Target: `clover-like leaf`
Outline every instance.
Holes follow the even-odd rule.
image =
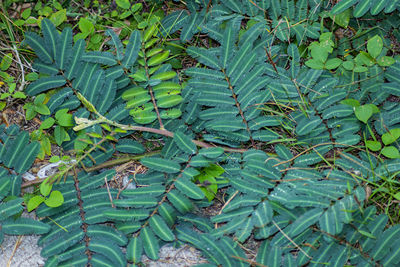
[[[376,35],[367,41],[367,48],[369,55],[373,57],[373,58],[377,58],[379,56],[382,51],[383,47],[383,41],[381,37],[377,35]]]

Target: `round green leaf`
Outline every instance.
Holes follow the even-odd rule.
[[[400,153],[397,148],[396,148],[393,146],[386,146],[388,147],[384,147],[381,151],[381,154],[388,158],[394,159],[395,158],[400,158]]]
[[[124,9],[128,9],[130,8],[130,4],[129,0],[116,0],[116,4],[120,7]]]
[[[339,67],[342,62],[342,60],[338,58],[331,58],[333,59],[329,59],[325,64],[325,68],[329,70],[335,69],[335,68]]]
[[[46,178],[40,185],[40,193],[44,196],[48,196],[51,190],[53,185],[49,183],[48,182],[48,178]]]
[[[362,105],[364,106],[355,107],[355,114],[358,119],[366,124],[368,120],[373,114],[373,109],[371,106],[367,105]]]
[[[62,193],[59,191],[52,191],[49,197],[44,201],[47,206],[52,207],[57,207],[62,205],[64,201],[64,199]]]
[[[395,128],[397,129],[393,129],[386,133],[382,135],[382,142],[386,145],[388,145],[394,143],[400,136],[400,128]]]
[[[27,207],[28,212],[30,212],[38,207],[45,199],[43,196],[35,196],[31,198],[30,199],[28,202]]]
[[[395,59],[391,57],[387,56],[384,56],[377,59],[377,63],[381,66],[385,67],[390,66],[395,63]]]
[[[366,147],[370,150],[376,152],[374,151],[379,151],[381,148],[381,143],[379,141],[367,140],[365,146],[366,144]]]
[[[367,48],[369,55],[373,57],[373,58],[377,58],[380,54],[382,50],[383,46],[383,41],[380,36],[376,35],[367,41]]]
[[[51,117],[48,118],[41,123],[40,128],[41,129],[47,129],[54,125],[55,120]]]

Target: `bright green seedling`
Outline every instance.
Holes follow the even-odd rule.
[[[46,99],[46,95],[45,94],[41,94],[37,96],[36,97],[33,103],[29,102],[24,105],[23,107],[26,111],[26,119],[29,120],[33,119],[38,113],[44,115],[50,115],[50,111],[48,107],[44,103]]]
[[[365,146],[370,150],[374,152],[380,151],[381,154],[386,157],[392,159],[396,158],[400,158],[400,151],[395,147],[390,144],[395,143],[400,136],[400,128],[393,129],[386,133],[381,136],[382,142],[384,145],[383,149],[381,142],[378,141],[369,125],[368,126],[368,121],[372,116],[374,114],[380,112],[378,107],[372,104],[357,105],[358,101],[351,102],[348,98],[347,100],[341,102],[344,103],[351,104],[351,103],[355,104],[354,109],[355,114],[357,118],[361,121],[366,124],[368,130],[373,139],[374,140],[365,140]]]
[[[64,200],[63,196],[61,192],[56,190],[52,192],[52,184],[48,183],[48,178],[47,178],[41,183],[40,188],[40,194],[42,195],[37,195],[31,198],[28,202],[27,206],[28,212],[29,212],[37,208],[40,204],[44,202],[47,206],[52,207],[57,207],[62,205],[64,201]]]
[[[212,201],[215,197],[216,192],[217,194],[218,188],[218,184],[221,184],[229,182],[221,177],[221,176],[225,171],[223,168],[218,165],[214,164],[211,164],[211,165],[202,169],[201,174],[200,174],[195,177],[194,178],[194,182],[199,185],[204,194],[208,200],[208,201]]]
[[[307,60],[305,63],[307,66],[313,69],[325,69],[330,70],[335,69],[341,65],[342,60],[338,58],[332,58],[328,59],[329,54],[333,52],[334,43],[332,40],[332,32],[322,33],[319,38],[319,42],[313,42],[308,48],[311,55],[311,59]]]

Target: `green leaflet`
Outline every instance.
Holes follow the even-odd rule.
[[[370,252],[374,259],[379,260],[383,258],[386,254],[388,252],[388,248],[392,245],[394,241],[398,239],[400,235],[400,225],[396,225],[384,231],[384,233],[380,236],[378,238],[375,245],[374,249]]]
[[[357,18],[361,17],[365,14],[367,13],[370,8],[372,3],[373,2],[369,0],[359,1],[357,5],[355,7],[353,11],[353,16]]]
[[[0,220],[4,220],[13,215],[22,211],[23,207],[22,206],[23,199],[19,198],[15,199],[14,199],[7,202],[0,203]]]
[[[74,231],[73,231],[66,234],[64,233],[59,237],[61,238],[62,237],[63,242],[59,242],[57,239],[52,242],[47,244],[41,251],[41,256],[44,257],[49,257],[65,251],[70,247],[74,245],[80,241],[84,236],[84,232],[79,229]]]
[[[126,68],[130,68],[135,62],[137,58],[138,54],[141,44],[141,39],[139,31],[135,30],[131,35],[129,39],[128,45],[127,45],[124,58],[122,63]]]
[[[135,141],[128,139],[121,139],[123,140],[119,140],[117,145],[116,146],[116,150],[120,152],[127,153],[136,154],[140,154],[144,152],[145,150],[143,146],[139,143]]]
[[[140,235],[139,237],[142,239],[143,243],[144,250],[146,254],[149,258],[153,260],[157,260],[159,258],[158,253],[158,252],[160,248],[159,243],[153,232],[149,227],[146,227],[141,230]]]
[[[210,52],[207,49],[194,47],[189,47],[186,51],[187,53],[193,57],[197,58],[201,63],[211,68],[218,69],[220,69],[220,64],[215,56]]]
[[[202,190],[187,178],[186,177],[182,177],[175,181],[175,187],[185,195],[190,198],[195,199],[203,199],[205,196]]]
[[[141,238],[140,236],[138,237],[134,237],[130,240],[128,245],[127,248],[127,256],[126,256],[129,261],[133,261],[134,263],[139,262],[141,261],[141,257],[143,252],[143,243]]]
[[[11,219],[10,219],[6,221],[2,222],[2,230],[5,234],[14,235],[22,235],[39,234],[43,234],[47,233],[50,229],[50,225],[44,223],[39,221],[34,220],[30,218],[19,218],[15,220]]]
[[[50,49],[50,54],[53,59],[57,58],[58,51],[57,50],[57,44],[59,41],[59,35],[55,27],[51,22],[49,19],[43,19],[41,23],[41,26],[45,42]]]
[[[122,267],[126,266],[126,261],[125,257],[121,251],[118,246],[117,246],[111,242],[106,242],[102,239],[94,239],[90,240],[88,248],[92,251],[100,254],[104,256],[110,260],[114,265],[114,266],[118,266]]]
[[[166,222],[169,227],[173,227],[171,226],[175,223],[177,216],[176,211],[172,206],[167,203],[164,202],[159,208],[158,212],[161,216]]]
[[[203,148],[199,150],[199,155],[201,155],[205,157],[213,159],[214,158],[216,158],[221,155],[224,151],[222,148],[218,147],[213,147],[215,148],[209,147],[211,148]]]
[[[157,157],[152,157],[150,158],[145,158],[141,159],[141,163],[147,167],[161,172],[172,173],[178,173],[180,170],[180,165],[174,161],[161,158]]]
[[[190,154],[194,154],[197,150],[196,145],[192,142],[191,138],[187,136],[183,133],[180,131],[175,132],[173,139],[181,150],[185,152]]]
[[[119,39],[119,35],[118,37],[113,30],[110,29],[106,30],[106,34],[111,37],[110,43],[111,41],[115,49],[116,55],[116,59],[120,61],[121,60],[122,60],[124,56],[123,53],[123,46],[121,40]]]
[[[99,254],[95,254],[93,255],[92,256],[90,262],[92,266],[107,267],[112,267],[116,265],[105,257]]]
[[[149,221],[149,224],[154,233],[163,240],[166,241],[171,241],[175,240],[175,236],[174,235],[162,217],[156,214],[152,216]]]
[[[305,135],[311,132],[311,131],[322,123],[322,121],[318,116],[314,116],[312,115],[308,118],[305,116],[298,120],[298,125],[297,123],[296,131],[298,135]]]
[[[229,59],[233,50],[235,36],[233,27],[231,26],[233,25],[227,25],[226,29],[225,30],[222,45],[222,68],[225,69],[227,65]]]
[[[172,204],[180,213],[184,214],[188,212],[193,209],[193,205],[192,202],[176,190],[172,190],[168,193],[167,197],[168,199]]]
[[[380,12],[389,4],[390,0],[381,0],[383,1],[373,2],[371,4],[371,15],[376,15]]]
[[[25,32],[25,42],[34,50],[36,54],[40,59],[42,61],[45,63],[50,64],[54,61],[51,55],[47,49],[43,39],[38,35],[35,33],[31,32],[27,32],[26,34]]]
[[[254,221],[254,226],[258,227],[262,227],[267,224],[272,220],[273,212],[272,208],[269,203],[268,201],[262,201],[264,202],[260,203],[254,212],[252,216],[252,217]]]
[[[307,212],[306,212],[294,222],[291,226],[291,230],[289,234],[292,236],[296,236],[302,232],[308,227],[318,221],[323,212],[321,209],[317,208],[316,209],[312,209]]]
[[[152,207],[156,206],[158,202],[157,199],[158,198],[146,196],[141,196],[139,197],[127,198],[121,199],[117,199],[113,202],[116,206],[117,207],[124,207],[141,208],[145,208]]]
[[[215,261],[217,264],[221,264],[223,266],[233,266],[230,260],[224,251],[218,246],[218,242],[217,244],[214,239],[207,235],[201,235],[200,238],[201,241],[204,242],[208,249],[207,250],[215,256]]]
[[[45,78],[41,78],[34,82],[28,85],[26,89],[26,93],[30,95],[36,95],[45,91],[65,85],[66,81],[64,77],[59,75],[54,76]]]
[[[251,207],[244,207],[228,213],[224,213],[215,216],[210,220],[215,223],[219,223],[229,221],[237,217],[243,217],[247,216],[253,212],[255,210]]]
[[[357,3],[360,0],[342,0],[333,7],[331,11],[332,14],[338,14],[344,11]]]
[[[165,192],[165,188],[164,186],[155,184],[156,185],[153,185],[142,187],[137,188],[132,190],[128,189],[122,191],[121,195],[126,197],[130,197],[139,196],[137,197],[144,196],[158,196],[164,193]]]
[[[111,241],[120,246],[125,246],[128,242],[127,238],[120,232],[110,227],[97,225],[89,225],[87,229],[87,234],[89,237],[96,238],[104,238]]]
[[[82,60],[88,62],[97,63],[110,66],[117,64],[117,63],[114,57],[111,53],[107,52],[93,51],[83,53]]]
[[[111,209],[104,211],[103,215],[108,218],[118,221],[126,221],[134,219],[137,220],[141,220],[146,219],[149,215],[149,211],[144,209],[133,209],[129,210],[115,209]]]
[[[140,229],[142,225],[142,223],[138,221],[133,221],[129,222],[130,221],[126,222],[116,223],[116,227],[117,229],[125,234],[128,234],[133,233]]]

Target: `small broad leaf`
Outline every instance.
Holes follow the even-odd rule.
[[[379,141],[367,140],[365,146],[366,144],[366,147],[370,150],[375,152],[380,150],[381,148],[382,147],[380,142]]]
[[[346,10],[342,12],[339,14],[335,15],[334,20],[334,22],[343,28],[347,28],[348,24],[349,24],[351,14],[351,10],[350,9],[346,9]],[[330,13],[330,16],[333,20],[333,17]]]
[[[393,65],[396,61],[393,57],[385,56],[378,58],[377,61],[377,62],[380,66],[385,67]]]
[[[328,57],[328,52],[326,48],[322,47],[319,45],[313,45],[311,49],[311,54],[312,58],[320,62],[326,62]]]
[[[48,183],[48,178],[46,178],[40,185],[40,192],[44,197],[45,195],[45,197],[49,195],[53,185],[50,183]]]
[[[61,109],[56,112],[55,117],[57,121],[57,123],[61,126],[66,127],[70,127],[74,126],[72,115],[68,113],[68,109]]]
[[[124,9],[129,9],[131,4],[130,5],[130,1],[128,0],[116,0],[115,3],[120,7]]]
[[[27,207],[28,212],[30,212],[38,207],[45,199],[43,196],[36,196],[32,197],[28,202]]]
[[[47,206],[52,207],[57,207],[62,205],[64,201],[64,198],[61,192],[59,191],[52,191],[49,197],[44,201]]]
[[[394,159],[395,158],[400,158],[400,153],[398,149],[396,147],[392,146],[385,146],[381,151],[382,155],[383,155],[388,158]]]
[[[329,70],[335,69],[335,68],[339,67],[342,62],[342,60],[338,58],[333,58],[328,60],[327,60],[325,64],[325,68]]]
[[[367,48],[369,55],[370,55],[374,58],[377,58],[380,54],[382,50],[383,46],[383,41],[380,36],[376,35],[367,41]]]
[[[386,133],[382,135],[382,142],[386,145],[388,145],[394,143],[400,136],[400,128],[395,128]]]
[[[369,119],[373,114],[373,109],[372,107],[367,105],[362,105],[364,106],[355,107],[354,112],[355,110],[355,114],[358,119],[366,124]]]
[[[314,59],[310,59],[305,62],[306,66],[310,67],[308,68],[317,69],[323,69],[324,67],[323,61],[322,63],[321,61]]]

